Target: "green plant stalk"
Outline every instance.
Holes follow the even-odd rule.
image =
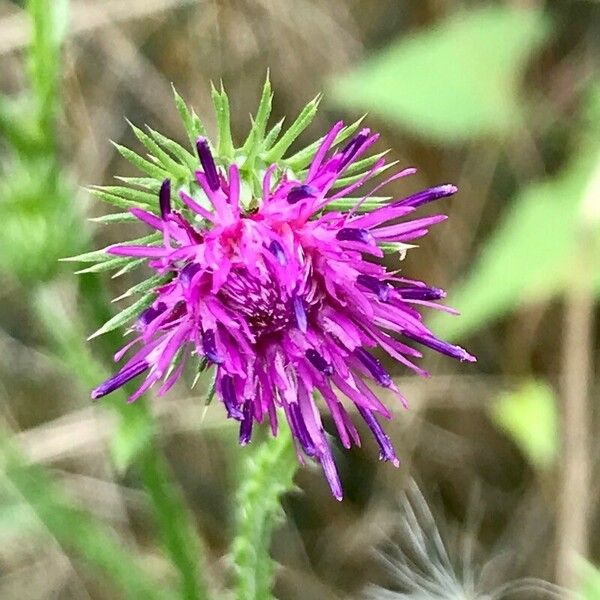
[[[283,513],[280,502],[282,495],[294,489],[293,478],[298,466],[291,434],[287,427],[283,427],[277,436],[260,444],[254,452],[245,462],[242,472],[242,478],[236,497],[236,535],[232,543],[232,554],[235,567],[235,586],[234,591],[236,600],[270,600],[274,598],[271,591],[273,580],[274,565],[269,552],[272,534]]]
[[[156,426],[147,404],[142,399],[134,404],[127,404],[126,391],[116,391],[105,403],[118,414],[120,422],[116,435],[133,433],[140,438],[129,443],[132,447],[116,466],[123,469],[131,462],[137,459],[141,471],[143,483],[151,502],[161,538],[172,563],[179,572],[180,580],[180,597],[191,600],[204,600],[209,598],[206,586],[200,575],[203,569],[203,563],[199,540],[194,534],[193,525],[187,516],[188,512],[156,440]],[[83,386],[91,388],[105,377],[105,369],[92,355],[88,344],[82,341],[84,337],[80,327],[60,313],[58,307],[62,304],[47,290],[40,293],[36,304],[39,316],[54,344],[54,353],[63,360],[69,371],[78,374]],[[83,285],[81,290],[85,306],[91,313],[103,313],[107,304],[98,300],[98,295],[102,296],[93,281],[88,281],[89,285]],[[104,337],[107,347],[118,345],[118,334],[113,332]],[[96,314],[96,318],[104,316]]]
[[[157,443],[155,422],[147,404],[143,399],[132,405],[125,403],[125,394],[121,394],[109,405],[118,412],[123,430],[136,425],[140,431],[145,432],[139,453],[131,458],[137,461],[141,470],[144,487],[149,496],[160,535],[172,563],[180,573],[180,598],[188,600],[206,600],[210,598],[205,581],[201,577],[204,567],[203,555],[198,537],[195,533],[180,491],[170,472],[168,465]],[[95,379],[92,385],[96,385],[103,377]]]
[[[124,598],[158,600],[171,597],[153,585],[151,580],[138,565],[130,553],[110,535],[109,530],[88,514],[74,507],[62,494],[60,490],[43,468],[27,463],[26,459],[10,443],[6,432],[0,430],[0,454],[2,461],[2,475],[5,480],[28,506],[35,516],[60,546],[82,556],[90,566],[104,573],[116,588],[121,590]]]
[[[179,597],[188,600],[207,600],[209,596],[206,586],[200,577],[202,562],[200,556],[198,538],[193,532],[182,497],[171,476],[169,468],[164,458],[157,448],[155,443],[150,443],[140,458],[144,485],[152,501],[157,522],[165,545],[172,561],[179,571],[181,579]]]
[[[186,511],[175,484],[169,476],[166,463],[154,439],[155,424],[146,404],[140,402],[133,406],[127,406],[125,394],[117,394],[107,403],[120,415],[120,432],[134,432],[134,444],[128,439],[129,449],[120,465],[123,469],[131,458],[140,456],[143,476],[156,516],[160,532],[172,562],[180,573],[182,597],[200,600],[207,597],[199,577],[200,562],[191,524],[186,519]],[[57,196],[62,178],[57,152],[57,116],[60,111],[59,85],[61,44],[67,25],[68,0],[28,0],[27,7],[32,23],[32,41],[28,51],[29,83],[32,109],[22,117],[29,126],[32,141],[23,157],[31,166],[31,170],[38,175],[37,161],[41,160],[50,165],[44,183],[46,197],[53,198]],[[48,504],[38,505],[36,512],[53,535],[67,535],[71,524],[75,535],[69,537],[70,547],[94,564],[98,564],[121,582],[123,588],[129,590],[128,598],[152,598],[160,596],[142,574],[138,576],[130,561],[126,561],[117,544],[112,542],[100,524],[90,524],[73,509],[57,510],[63,501],[58,499],[52,505],[56,510],[47,509]],[[92,356],[89,347],[83,342],[82,327],[72,322],[67,314],[61,311],[62,303],[52,289],[34,282],[31,298],[41,320],[45,325],[54,352],[86,388],[97,384],[105,374],[103,366]],[[42,495],[35,486],[47,486],[49,495],[59,494],[44,483],[47,474],[37,466],[35,471],[12,470],[13,484],[23,493]],[[105,310],[99,299],[105,296],[104,291],[88,278],[83,278],[80,289],[85,309],[96,317]],[[74,204],[64,195],[64,213],[72,212]],[[118,344],[116,336],[112,336],[112,342]],[[134,583],[128,583],[128,574]],[[145,583],[135,582],[136,578]]]

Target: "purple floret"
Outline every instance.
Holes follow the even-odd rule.
[[[156,288],[156,302],[137,319],[138,337],[116,356],[120,359],[129,348],[138,347],[117,374],[92,391],[92,398],[101,398],[145,372],[147,377],[129,400],[133,401],[162,379],[158,394],[166,392],[182,374],[186,360],[195,355],[216,371],[216,391],[229,417],[240,422],[239,443],[250,443],[254,422],[267,421],[276,433],[278,415],[284,415],[300,451],[320,462],[335,498],[341,499],[342,491],[329,442],[323,429],[316,391],[322,397],[345,448],[360,442],[351,416],[361,415],[379,444],[382,459],[398,466],[398,458],[376,415],[389,418],[391,413],[367,384],[383,387],[405,403],[392,377],[379,358],[384,353],[421,375],[426,373],[413,362],[422,355],[410,342],[460,360],[475,360],[467,351],[436,338],[421,320],[421,307],[447,309],[435,302],[446,295],[442,290],[396,275],[373,258],[383,256],[383,244],[404,244],[427,233],[429,227],[445,219],[443,215],[409,218],[419,206],[457,192],[454,185],[437,186],[382,205],[369,212],[326,212],[327,203],[350,196],[376,174],[385,162],[380,158],[360,179],[340,188],[336,183],[378,138],[365,128],[338,151],[331,149],[344,124],[338,122],[324,139],[302,182],[287,174],[272,186],[273,167],[265,170],[262,198],[253,198],[253,210],[246,212],[240,198],[241,182],[238,166],[218,167],[206,138],[197,139],[200,167],[195,176],[206,200],[201,203],[184,190],[179,191],[181,213],[171,203],[171,183],[166,179],[159,194],[159,216],[140,209],[131,210],[138,219],[164,235],[163,246],[113,246],[107,251],[114,255],[146,258],[157,274],[171,275],[168,283]],[[412,168],[393,175],[388,181],[414,173]]]

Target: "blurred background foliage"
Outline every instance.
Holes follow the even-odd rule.
[[[600,282],[600,4],[592,0],[425,0],[31,0],[26,3],[0,0],[0,593],[0,598],[204,598],[207,584],[217,597],[262,598],[260,580],[274,577],[276,598],[371,598],[548,597],[554,589],[528,580],[512,588],[507,582],[534,577],[576,588],[585,600],[600,599],[598,495],[598,328],[595,314]],[[127,271],[112,280],[101,272],[75,277],[59,259],[131,237],[132,224],[108,226],[91,221],[106,208],[88,198],[83,186],[114,183],[113,175],[137,175],[107,141],[139,147],[123,116],[182,142],[185,137],[172,99],[171,82],[214,132],[209,81],[223,80],[232,101],[233,137],[244,139],[268,67],[274,92],[274,119],[291,119],[312,96],[326,91],[317,118],[302,143],[319,137],[333,119],[353,119],[368,111],[367,125],[382,132],[380,147],[403,166],[419,166],[418,176],[391,184],[389,193],[399,197],[425,185],[454,181],[462,192],[444,207],[451,217],[400,265],[409,274],[446,288],[462,316],[431,315],[432,326],[479,356],[475,367],[427,357],[433,378],[423,382],[396,369],[397,381],[413,404],[388,426],[404,463],[398,471],[382,464],[367,435],[363,450],[337,454],[348,498],[340,505],[331,498],[317,468],[300,469],[269,549],[280,567],[260,563],[239,537],[228,553],[235,531],[263,545],[277,515],[276,498],[287,489],[268,479],[270,453],[239,448],[219,406],[204,407],[205,388],[176,387],[167,397],[125,405],[125,393],[91,406],[88,390],[106,375],[119,333],[87,343],[84,339],[118,310],[107,301],[138,282]],[[260,510],[254,525],[244,517],[244,506]],[[238,569],[255,571],[256,581],[241,580]],[[261,479],[266,494],[257,494],[251,482]],[[441,581],[447,597],[430,591]],[[418,481],[422,497],[407,480]]]

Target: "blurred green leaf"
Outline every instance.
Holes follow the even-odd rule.
[[[155,429],[154,420],[142,398],[132,405],[125,402],[125,388],[117,391],[104,401],[119,413],[120,420],[116,433],[111,440],[111,451],[116,465],[121,471],[125,470],[134,459],[138,461],[159,527],[160,534],[163,539],[171,560],[180,573],[181,584],[177,597],[193,600],[202,600],[209,597],[200,573],[203,560],[200,543],[194,534],[194,530],[176,482],[172,477],[168,465],[156,447],[154,439]],[[105,377],[104,369],[91,355],[89,346],[84,342],[81,325],[71,318],[65,309],[58,289],[46,287],[36,295],[35,304],[39,316],[55,346],[55,350],[73,373],[77,374],[86,387],[95,385]],[[140,593],[136,598],[153,598]]]
[[[32,37],[27,53],[29,84],[17,98],[0,98],[0,137],[4,137],[9,150],[8,158],[0,166],[0,217],[3,229],[3,243],[0,249],[0,269],[29,286],[49,281],[58,274],[58,260],[63,256],[80,252],[85,238],[85,228],[80,226],[81,209],[73,200],[75,195],[67,178],[61,173],[57,152],[56,118],[59,108],[59,81],[61,69],[60,50],[67,29],[69,0],[27,0],[26,5],[32,26]]]
[[[68,0],[28,0],[27,7],[33,23],[33,34],[31,44],[28,52],[30,84],[35,96],[37,107],[37,116],[45,136],[45,146],[48,150],[52,150],[55,142],[54,137],[55,124],[54,120],[59,104],[58,83],[62,64],[60,58],[60,48],[67,31],[69,6]]]
[[[14,98],[5,97],[0,94],[0,133],[7,143],[11,146],[13,150],[24,155],[33,154],[36,152],[41,142],[41,136],[38,124],[35,120],[31,118],[31,114],[34,108],[31,98],[24,94],[24,95]]]
[[[498,427],[506,432],[520,448],[533,465],[539,468],[545,468],[551,466],[557,455],[559,442],[558,427],[557,401],[552,387],[546,381],[532,380],[522,385],[519,389],[503,394],[495,403],[492,408],[492,417]]]
[[[52,27],[54,43],[57,47],[61,46],[67,34],[69,25],[70,1],[68,0],[52,0],[51,4],[52,8],[52,17],[54,22]]]
[[[463,284],[450,294],[450,303],[462,312],[460,319],[453,319],[447,315],[436,315],[432,322],[437,332],[445,336],[454,337],[467,334],[489,321],[513,310],[527,299],[541,296],[555,290],[562,277],[561,271],[576,240],[576,218],[584,189],[595,161],[595,156],[583,155],[556,179],[526,188],[516,199],[498,228],[488,239],[473,269]]]
[[[127,469],[141,454],[149,445],[154,435],[154,426],[152,421],[148,419],[146,415],[139,411],[135,411],[126,419],[121,419],[118,424],[116,431],[110,440],[110,448],[113,461],[118,473],[123,474]]]
[[[600,570],[592,564],[581,558],[579,562],[581,577],[580,592],[582,600],[600,600]]]
[[[462,139],[481,134],[505,134],[519,125],[524,115],[518,92],[520,80],[530,55],[542,42],[549,27],[541,11],[512,9],[507,6],[491,6],[462,12],[428,30],[391,45],[333,85],[333,97],[341,105],[354,109],[367,110],[385,119],[389,119],[415,132],[443,140]]]
[[[38,466],[27,463],[23,456],[12,445],[6,432],[0,430],[0,462],[2,466],[3,477],[28,507],[31,514],[64,549],[83,558],[88,566],[105,573],[113,586],[123,592],[119,597],[136,599],[140,598],[157,599],[167,597],[139,567],[129,551],[115,538],[110,529],[99,523],[88,514],[73,506],[44,470]]]
[[[141,457],[140,464],[145,487],[150,496],[162,539],[171,560],[180,573],[180,581],[178,597],[184,600],[207,600],[211,597],[204,577],[204,555],[201,542],[195,532],[180,490],[173,477],[167,461],[150,445]]]
[[[56,275],[60,267],[59,261],[61,257],[80,252],[86,236],[85,228],[80,225],[81,214],[78,207],[74,205],[72,190],[65,180],[54,182],[52,174],[55,168],[53,159],[36,156],[23,159],[6,160],[0,171],[0,219],[2,223],[2,243],[0,247],[0,270],[11,274],[28,285],[50,280]]]
[[[518,195],[502,222],[488,239],[472,270],[464,282],[449,294],[451,304],[461,311],[461,319],[456,319],[437,313],[431,324],[442,336],[455,337],[468,334],[489,321],[507,314],[525,302],[549,297],[563,290],[572,281],[573,263],[580,237],[582,220],[581,211],[582,200],[592,176],[600,163],[598,140],[590,131],[591,141],[581,144],[580,151],[557,177],[529,186]],[[600,292],[600,275],[594,283]]]
[[[41,528],[34,515],[26,503],[5,479],[0,474],[0,543],[3,547],[10,543],[15,543],[25,530],[29,535],[37,532]]]
[[[49,285],[39,289],[33,300],[39,320],[43,324],[48,335],[52,349],[65,364],[67,370],[77,376],[84,389],[90,389],[106,378],[108,373],[105,368],[92,354],[90,345],[86,343],[82,324],[66,309],[63,297],[58,286]],[[118,471],[122,474],[145,449],[151,446],[154,429],[154,422],[141,403],[130,405],[126,403],[127,397],[125,390],[118,390],[106,401],[119,415],[117,427],[109,442],[112,459]]]

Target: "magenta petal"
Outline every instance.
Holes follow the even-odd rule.
[[[129,211],[138,219],[153,228],[157,230],[162,230],[164,223],[162,219],[151,213],[142,209],[138,208],[133,208]]]
[[[322,414],[331,414],[341,446],[361,445],[358,431],[347,411],[354,405],[379,445],[381,459],[399,465],[391,440],[378,422],[378,415],[391,418],[392,412],[377,396],[375,383],[388,389],[387,398],[407,403],[377,355],[381,353],[421,375],[427,374],[416,364],[424,347],[461,361],[476,360],[466,350],[439,339],[424,325],[423,309],[452,310],[435,303],[445,295],[442,290],[419,281],[407,279],[388,269],[383,259],[386,242],[404,242],[425,235],[430,227],[446,218],[443,214],[414,219],[411,214],[421,205],[456,193],[456,187],[449,184],[431,187],[359,215],[360,205],[384,186],[415,171],[412,167],[395,173],[374,185],[374,177],[386,161],[381,157],[367,170],[356,168],[357,180],[345,186],[339,182],[375,142],[378,136],[363,128],[341,147],[332,148],[344,126],[340,121],[323,137],[303,180],[283,163],[263,166],[255,173],[249,173],[244,163],[213,155],[208,139],[198,138],[196,146],[201,170],[191,173],[185,190],[176,189],[172,205],[170,180],[163,180],[157,203],[160,216],[136,207],[130,213],[163,236],[161,245],[113,245],[107,251],[108,255],[154,259],[146,262],[161,283],[142,289],[154,299],[150,307],[131,317],[133,340],[114,355],[117,361],[125,360],[120,370],[91,393],[98,399],[146,372],[146,378],[129,400],[133,401],[156,385],[163,395],[181,378],[187,360],[199,371],[213,370],[216,393],[228,417],[239,421],[239,443],[249,444],[255,424],[267,420],[276,436],[280,417],[291,430],[300,461],[311,459],[320,463],[334,498],[342,500],[343,493],[330,441],[323,427]],[[370,190],[348,212],[328,210],[328,204],[368,185]],[[206,197],[206,203],[191,197],[197,193]],[[312,397],[317,389],[325,402]]]

